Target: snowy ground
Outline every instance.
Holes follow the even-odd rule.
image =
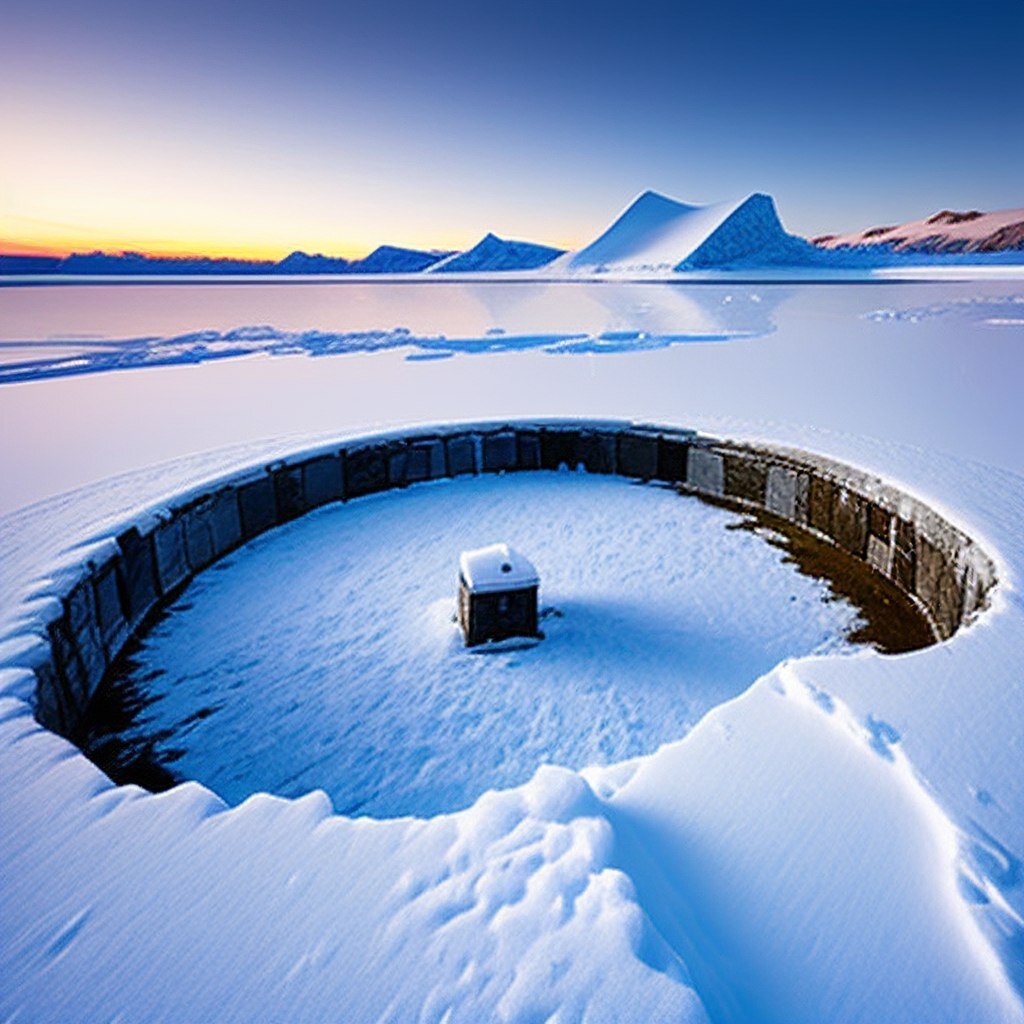
[[[4,436],[33,439],[0,451],[8,507],[114,473],[121,475],[0,520],[0,686],[0,878],[0,1019],[317,1021],[340,1011],[350,1020],[622,1020],[999,1022],[1024,1020],[1024,709],[1019,671],[1024,644],[1020,325],[984,304],[1019,300],[1020,285],[996,281],[971,285],[796,289],[771,296],[771,332],[749,340],[560,360],[535,350],[411,363],[395,351],[325,360],[244,360],[9,385],[0,389]],[[432,818],[381,821],[337,816],[322,794],[291,801],[258,796],[231,810],[195,783],[156,797],[113,786],[71,746],[35,726],[25,705],[32,627],[46,607],[47,578],[69,540],[102,534],[131,512],[202,479],[300,445],[298,438],[252,442],[275,432],[355,432],[376,421],[541,414],[626,415],[800,445],[864,466],[923,496],[985,543],[1000,561],[1001,582],[992,610],[951,642],[909,655],[804,658],[783,663],[707,714],[687,736],[631,763],[582,770],[547,767],[522,787],[487,794],[464,812]],[[267,321],[191,307],[176,287],[178,330]],[[488,312],[456,302],[446,315],[511,327],[520,315],[497,294]],[[940,307],[936,316],[871,319],[868,313]],[[640,318],[634,291],[620,311],[623,330]],[[144,469],[150,462],[226,444],[234,446]]]
[[[843,636],[860,620],[846,601],[827,602],[827,585],[800,575],[779,550],[748,530],[728,529],[743,518],[662,488],[585,475],[541,473],[435,483],[325,509],[259,538],[192,582],[133,658],[132,694],[152,701],[123,739],[140,743],[152,736],[178,777],[199,780],[231,804],[261,790],[289,797],[324,788],[341,814],[426,816],[467,807],[486,790],[524,784],[544,762],[579,768],[637,757],[683,736],[712,707],[738,694],[755,678],[788,656],[843,650]],[[465,649],[453,614],[459,550],[487,545],[498,537],[529,553],[542,575],[543,643],[500,652]]]

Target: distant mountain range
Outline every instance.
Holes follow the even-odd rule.
[[[898,226],[878,227],[853,235],[824,235],[809,241],[785,231],[771,196],[757,192],[739,201],[702,206],[690,205],[650,191],[643,193],[594,241],[575,252],[486,234],[474,247],[461,252],[414,250],[384,245],[358,261],[297,251],[279,261],[254,261],[201,257],[166,258],[130,252],[73,254],[66,257],[0,256],[0,275],[321,275],[518,272],[548,277],[669,277],[683,272],[777,268],[838,270],[941,263],[1024,263],[1024,208],[992,212],[944,210],[926,219]]]
[[[960,253],[991,253],[1024,250],[1024,207],[987,213],[975,210],[962,212],[943,210],[926,219],[895,226],[877,227],[852,235],[825,235],[813,239],[813,244],[829,250],[884,246],[901,253],[953,254]]]

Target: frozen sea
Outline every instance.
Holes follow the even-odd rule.
[[[1024,1022],[1024,698],[1021,693],[1024,555],[1024,282],[994,274],[984,279],[855,283],[549,284],[539,282],[66,284],[0,288],[0,976],[0,1020],[322,1020],[342,1006],[349,1020],[855,1022]],[[947,643],[903,656],[815,650],[815,635],[770,659],[679,726],[663,715],[665,745],[614,764],[549,764],[520,785],[492,790],[459,812],[417,818],[351,817],[321,793],[285,798],[256,795],[233,807],[194,782],[156,796],[110,783],[91,763],[31,720],[26,668],[55,567],[136,511],[217,474],[331,438],[405,423],[565,415],[629,417],[802,446],[854,463],[920,495],[986,545],[998,562],[1001,581],[990,611]]]

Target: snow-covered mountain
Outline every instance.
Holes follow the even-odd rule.
[[[823,235],[812,240],[814,244],[825,249],[871,249],[884,246],[895,252],[948,254],[963,253],[988,253],[1024,250],[1024,207],[985,213],[975,210],[960,212],[945,209],[925,219],[896,226],[875,227],[859,233],[843,235]]]
[[[539,244],[500,238],[489,232],[483,239],[470,249],[450,256],[427,268],[429,273],[446,272],[528,270],[545,266],[563,254],[563,250]]]
[[[780,223],[772,197],[758,192],[740,201],[702,206],[686,204],[649,190],[636,199],[601,236],[584,248],[561,257],[547,268],[552,272],[622,275],[671,273],[675,271],[754,265],[802,265],[813,259],[815,250],[804,240],[788,234]]]
[[[415,273],[426,269],[441,260],[453,254],[449,251],[423,251],[407,249],[388,245],[381,245],[362,260],[354,261],[349,264],[349,273]]]

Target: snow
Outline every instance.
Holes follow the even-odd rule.
[[[578,768],[641,756],[685,735],[709,708],[740,693],[753,679],[788,656],[849,649],[842,638],[859,620],[846,601],[829,601],[825,584],[799,575],[777,548],[736,525],[741,517],[657,486],[642,487],[616,478],[549,472],[438,482],[325,509],[261,537],[191,584],[131,658],[129,702],[142,710],[121,736],[134,747],[149,746],[177,775],[201,781],[232,805],[260,790],[296,797],[316,788],[326,790],[339,813],[425,816],[468,807],[486,790],[523,784],[543,762]],[[491,537],[500,528],[533,553],[542,569],[540,644],[468,650],[454,621],[459,545]],[[482,549],[484,582],[507,586],[499,567],[504,544]],[[532,566],[513,557],[520,586],[537,582]]]
[[[562,254],[564,250],[529,242],[506,240],[489,233],[469,250],[451,255],[427,268],[427,273],[458,273],[465,272],[530,270],[546,265]]]
[[[1007,231],[1015,226],[1024,232],[1024,207],[990,212],[966,211],[959,213],[952,211],[942,211],[929,217],[899,225],[870,229],[862,232],[824,237],[817,243],[826,249],[866,246],[890,246],[899,251],[914,251],[926,246],[948,252],[970,251],[1001,231]]]
[[[536,569],[528,559],[504,542],[468,551],[462,552],[459,561],[461,575],[472,592],[482,593],[536,586],[540,583]]]
[[[741,257],[758,256],[786,237],[769,197],[755,194],[739,202],[697,206],[679,202],[649,190],[638,197],[611,226],[592,243],[551,263],[542,271],[546,274],[585,272],[617,275],[662,273],[726,264]]]
[[[1024,702],[1020,701],[1024,487],[1020,432],[1020,326],[988,323],[1017,316],[962,304],[972,296],[1011,310],[1021,287],[1005,278],[979,283],[786,288],[728,285],[660,301],[640,285],[548,294],[425,288],[418,299],[382,284],[375,298],[308,285],[269,297],[259,287],[174,286],[156,301],[135,290],[0,297],[4,338],[24,341],[93,330],[113,339],[276,321],[284,328],[409,329],[484,339],[490,327],[641,332],[652,318],[667,328],[719,317],[725,295],[762,296],[771,330],[750,339],[558,358],[534,349],[411,363],[397,350],[349,354],[335,360],[245,358],[0,386],[4,437],[33,440],[0,448],[7,505],[89,484],[0,520],[0,1018],[44,1021],[279,1020],[394,1020],[872,1022],[1024,1020]],[[396,421],[541,414],[623,415],[801,446],[857,464],[921,496],[981,541],[998,560],[1001,580],[990,611],[947,643],[906,656],[795,657],[767,669],[671,743],[625,762],[576,770],[548,765],[522,786],[488,793],[460,813],[392,820],[338,816],[323,793],[292,799],[259,795],[230,808],[196,782],[157,796],[114,786],[69,744],[39,728],[29,714],[30,663],[59,583],[92,544],[171,495],[232,470]],[[935,308],[936,315],[870,319],[867,313]]]

